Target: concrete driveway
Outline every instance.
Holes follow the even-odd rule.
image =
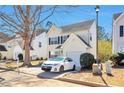
[[[43,69],[42,71],[40,67],[32,67],[30,68],[19,68],[19,71],[23,73],[34,75],[39,77],[40,78],[52,79],[56,79],[61,77],[65,75],[66,74],[68,74],[72,72],[73,71],[67,71],[59,73],[61,72],[44,72]]]
[[[52,79],[56,79],[62,77],[67,74],[71,73],[71,71],[67,71],[63,72],[59,73],[61,72],[41,72],[39,75],[38,73],[38,77],[43,78]]]
[[[0,87],[83,87],[81,86],[85,87],[85,85],[81,85],[67,82],[56,80],[52,79],[48,79],[38,78],[37,76],[25,74],[22,73],[18,74],[17,72],[13,71],[5,71],[3,72],[4,71],[0,72],[0,76],[1,80],[0,83]]]
[[[32,75],[36,76],[40,78],[54,79],[55,79],[59,78],[65,75],[66,74],[68,74],[72,72],[73,71],[67,71],[59,73],[61,72],[43,72],[45,71],[41,70],[41,67],[32,67],[28,68],[26,67],[22,67],[20,68],[17,70],[15,70],[23,73]],[[5,62],[0,62],[0,68],[7,68],[5,66]]]

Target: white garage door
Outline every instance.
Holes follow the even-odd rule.
[[[84,52],[78,51],[74,52],[68,52],[67,51],[66,56],[71,58],[72,60],[73,58],[73,62],[74,61],[76,65],[76,69],[79,70],[81,66],[80,65],[80,55]]]

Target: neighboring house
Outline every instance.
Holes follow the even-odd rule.
[[[47,56],[47,37],[46,32],[41,30],[42,31],[38,31],[34,34],[30,49],[30,56],[32,60],[39,58],[37,59],[39,59],[48,57]],[[19,54],[20,56],[20,54],[23,55],[23,56],[23,60],[25,56],[24,55],[25,55],[24,48],[24,42],[22,38],[21,38],[19,34],[17,34],[14,38],[2,44],[6,47],[7,51],[6,59],[7,58],[8,59],[12,59],[16,60]]]
[[[47,47],[48,43],[47,40],[47,36],[46,32],[42,32],[42,33],[35,35],[37,36],[33,39],[32,44],[33,49],[34,47],[35,53],[34,55],[38,56],[39,59],[44,58],[42,59],[47,58]]]
[[[1,57],[0,58],[3,59],[4,59],[4,58],[7,54],[7,50],[5,46],[4,45],[0,45],[0,55]]]
[[[113,27],[112,40],[112,51],[113,55],[115,53],[121,52],[124,52],[124,13],[116,13],[118,14],[114,14],[113,17]]]
[[[89,20],[87,21],[86,21],[78,23],[65,26],[59,28],[54,25],[53,24],[50,30],[49,30],[47,34],[48,38],[48,43],[49,41],[48,48],[48,57],[58,56],[59,55],[66,56],[70,57],[76,62],[77,66],[80,66],[80,61],[79,63],[80,56],[82,53],[86,53],[87,52],[93,54],[96,59],[96,22],[93,20]]]
[[[2,32],[0,32],[0,51],[1,57],[2,59],[6,57],[8,51],[5,45],[3,44],[6,42],[12,39],[14,37],[9,37],[9,36]]]

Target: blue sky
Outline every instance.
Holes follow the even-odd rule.
[[[56,25],[60,27],[61,26],[70,24],[80,22],[85,20],[94,19],[96,18],[95,6],[87,6],[83,5],[85,6],[80,6],[73,8],[69,8],[67,7],[62,10],[68,10],[69,14],[68,12],[67,14],[63,12],[64,13],[56,13],[50,18],[47,20],[51,21],[56,24]],[[112,20],[113,14],[117,13],[124,12],[124,6],[118,5],[102,5],[100,6],[99,19],[99,25],[104,27],[106,32],[110,34],[108,35],[111,35],[112,29]]]
[[[84,5],[82,6],[71,7],[67,6],[59,6],[53,16],[47,19],[44,23],[47,23],[45,22],[50,21],[57,25],[59,27],[70,24],[75,23],[81,22],[87,20],[94,19],[96,18],[95,5]],[[108,35],[111,35],[112,29],[112,20],[113,14],[117,13],[124,12],[124,6],[118,5],[102,5],[100,6],[99,19],[99,25],[104,27],[106,32],[110,34]],[[12,11],[9,5],[8,7],[1,9],[5,12],[7,12],[11,13]],[[43,17],[47,15],[48,14],[49,14],[49,12],[41,15]],[[46,9],[47,9],[52,6],[46,6],[45,10]]]

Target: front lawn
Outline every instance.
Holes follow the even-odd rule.
[[[91,70],[87,71],[89,70],[85,70],[78,73],[74,73],[65,75],[64,78],[67,78],[79,80],[83,81],[94,82],[103,84],[117,86],[124,86],[124,67],[122,68],[113,68],[112,71],[112,76],[108,76],[105,72],[105,68],[103,69],[102,74],[103,75],[99,76],[93,75]]]
[[[14,61],[9,62],[5,63],[5,67],[12,69],[19,67],[21,67],[23,64],[23,62],[19,62],[17,66],[17,63]]]
[[[17,68],[17,65],[16,61],[12,61],[5,63],[5,67],[10,68],[12,69]],[[34,66],[40,66],[41,65],[43,61],[37,60],[39,61],[31,61],[31,65]],[[23,64],[23,62],[19,62],[18,65],[18,67],[21,67]]]

